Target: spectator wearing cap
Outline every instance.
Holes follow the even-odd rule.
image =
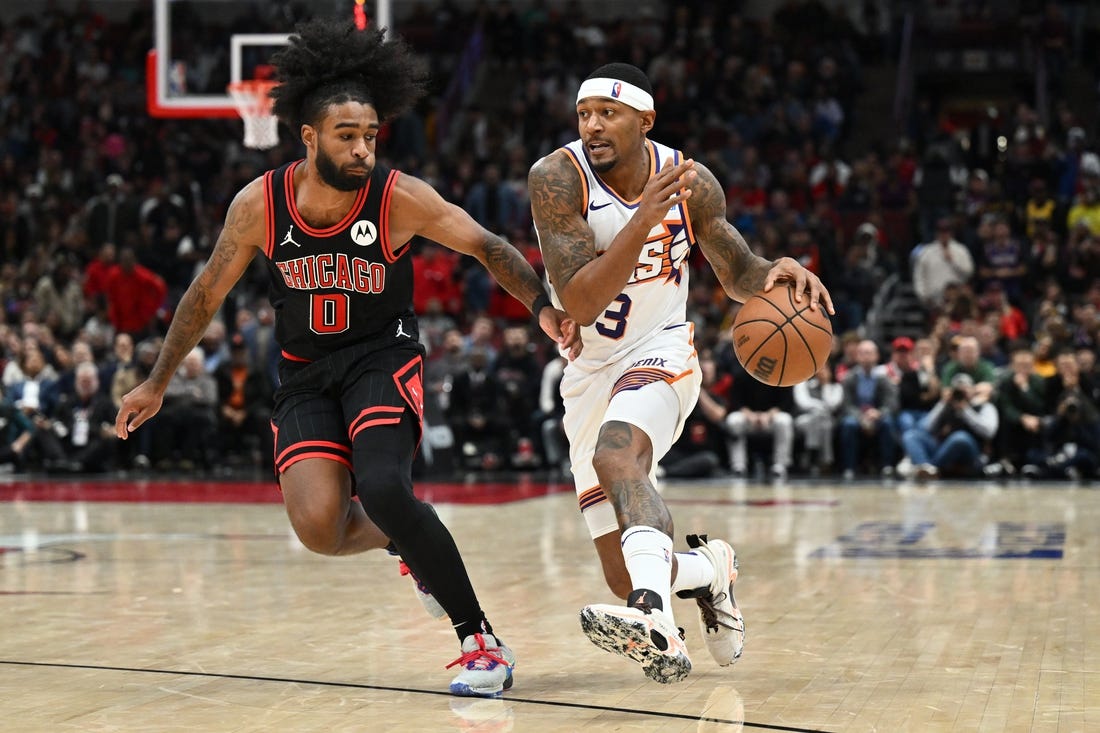
[[[891,342],[891,359],[883,367],[888,378],[898,387],[898,409],[895,415],[895,431],[899,436],[919,422],[939,399],[941,385],[931,355],[919,359],[914,353],[915,342],[907,336],[899,336]]]
[[[952,378],[949,386],[943,389],[939,401],[917,425],[902,434],[902,445],[918,479],[930,479],[946,474],[968,477],[983,475],[990,444],[997,432],[999,421],[998,411],[987,395],[976,390],[974,381],[968,374],[959,373]]]
[[[942,218],[937,222],[935,238],[930,242],[922,246],[913,263],[913,284],[917,295],[924,307],[935,312],[942,310],[944,305],[944,292],[948,285],[960,285],[968,283],[974,274],[974,261],[969,249],[954,237],[952,221],[948,218]]]

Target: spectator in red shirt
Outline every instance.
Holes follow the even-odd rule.
[[[418,253],[413,255],[414,290],[413,303],[417,314],[425,313],[428,309],[428,303],[434,299],[438,300],[444,312],[452,316],[460,315],[462,311],[462,295],[456,272],[457,258],[454,253],[431,242],[423,241]]]
[[[113,243],[108,242],[102,245],[97,252],[95,257],[86,265],[84,270],[83,291],[86,301],[92,301],[98,296],[106,292],[107,282],[111,270],[117,263],[117,249]]]
[[[1016,341],[1028,335],[1028,320],[1021,310],[1010,302],[1006,293],[998,281],[993,281],[987,287],[982,300],[983,309],[987,310],[1001,337],[1007,342]]]
[[[118,264],[109,271],[105,289],[110,321],[118,332],[128,333],[138,339],[151,333],[157,312],[163,303],[167,291],[165,282],[161,277],[138,263],[133,248],[124,248],[120,251]]]

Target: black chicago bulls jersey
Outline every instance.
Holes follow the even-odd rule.
[[[343,219],[333,226],[317,230],[304,221],[296,208],[293,181],[294,170],[303,161],[296,161],[264,174],[264,186],[267,227],[266,253],[271,277],[270,298],[276,313],[275,336],[286,358],[299,361],[314,361],[345,347],[361,343],[376,336],[417,336],[416,323],[412,308],[413,276],[408,243],[392,243],[389,238],[389,205],[399,172],[378,165]]]

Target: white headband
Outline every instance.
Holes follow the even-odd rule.
[[[592,78],[584,81],[580,86],[577,97],[577,103],[588,97],[603,97],[610,98],[627,105],[640,111],[654,110],[653,96],[637,86],[625,81],[611,78]]]

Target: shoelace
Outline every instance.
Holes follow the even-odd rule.
[[[705,624],[708,628],[717,632],[721,626],[734,631],[742,631],[735,625],[718,619],[718,610],[715,605],[725,600],[726,596],[726,592],[721,592],[715,596],[701,597],[696,599],[698,605]],[[723,611],[723,616],[727,616],[734,622],[737,618]]]
[[[484,645],[484,641],[481,635],[476,635],[479,645],[479,649],[464,653],[459,657],[446,666],[447,669],[460,664],[467,668],[472,670],[479,669],[489,670],[493,663],[498,663],[506,667],[510,666],[507,660],[488,650]]]
[[[425,584],[422,583],[412,572],[403,560],[399,560],[399,567],[400,575],[403,576],[409,575],[414,581],[419,592],[425,595],[431,595],[430,591]]]

